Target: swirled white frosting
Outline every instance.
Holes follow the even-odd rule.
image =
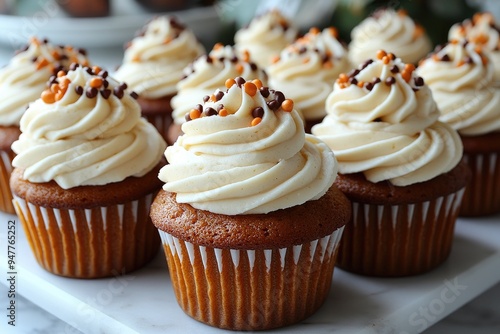
[[[265,213],[298,205],[310,200],[318,199],[332,186],[337,173],[337,164],[332,152],[326,145],[313,136],[304,133],[302,120],[296,111],[286,112],[281,108],[274,111],[265,103],[275,98],[273,91],[266,99],[258,90],[254,97],[250,95],[234,84],[218,102],[205,102],[204,107],[216,108],[220,103],[230,113],[226,116],[207,116],[188,121],[181,126],[184,133],[173,146],[167,148],[165,155],[169,163],[160,170],[159,178],[165,182],[164,190],[177,193],[177,202],[188,203],[196,208],[227,215]],[[261,107],[263,112],[262,122],[252,127],[252,111],[257,107]]]
[[[349,62],[347,58],[347,50],[337,39],[335,28],[327,28],[322,31],[313,28],[304,36],[300,38],[281,52],[279,60],[269,66],[267,70],[269,77],[269,86],[282,91],[294,101],[297,109],[301,111],[306,120],[323,118],[326,114],[325,107],[326,98],[332,90],[333,83],[340,73],[345,72],[349,69]]]
[[[47,103],[41,98],[32,103],[21,119],[20,126],[22,133],[18,141],[13,143],[12,148],[17,155],[13,161],[13,166],[24,169],[23,178],[34,183],[54,181],[64,189],[87,185],[101,185],[121,181],[130,176],[143,176],[158,164],[166,146],[165,142],[152,125],[140,117],[140,107],[126,89],[122,98],[112,93],[106,98],[98,91],[95,97],[90,98],[86,96],[91,80],[98,76],[88,73],[86,69],[80,67],[64,76],[71,81],[66,92],[61,99],[52,103]],[[108,88],[111,92],[119,83],[107,76]],[[82,87],[84,94],[78,94],[76,90],[78,86]]]
[[[450,125],[464,135],[479,135],[500,130],[500,115],[499,111],[500,99],[500,87],[493,85],[493,65],[489,58],[487,53],[483,53],[476,45],[463,40],[454,41],[448,44],[421,63],[417,72],[423,77],[430,88],[442,114],[440,120]]]
[[[267,85],[267,76],[265,72],[254,63],[252,62],[250,54],[241,55],[231,46],[222,46],[217,44],[207,56],[200,57],[183,70],[186,77],[177,84],[177,94],[173,97],[171,102],[173,109],[173,116],[175,124],[181,124],[185,122],[185,116],[194,106],[193,101],[199,101],[203,96],[210,95],[217,89],[225,89],[225,81],[229,78],[240,76],[248,80],[259,79],[265,85]]]
[[[349,45],[349,57],[352,64],[359,64],[368,59],[373,58],[379,49],[383,49],[394,54],[405,62],[416,64],[431,51],[431,42],[424,30],[421,26],[416,24],[405,12],[387,8],[378,10],[371,16],[362,21],[359,25],[354,28],[351,33],[351,42]]]
[[[283,49],[297,38],[298,31],[294,25],[288,20],[277,10],[271,10],[253,19],[248,26],[241,29],[236,32],[234,38],[236,48],[241,52],[248,50],[257,64],[264,69],[271,64],[273,57],[278,56],[282,49]]]
[[[327,114],[322,123],[315,125],[312,129],[312,133],[325,142],[334,152],[339,163],[339,173],[346,174],[362,172],[368,180],[375,183],[386,179],[398,187],[429,180],[454,168],[462,157],[462,144],[457,132],[447,125],[438,121],[439,112],[430,90],[415,74],[413,66],[408,67],[398,59],[389,60],[381,58],[365,64],[347,77],[339,78],[326,102]]]
[[[204,53],[204,48],[197,40],[193,32],[179,23],[173,17],[161,16],[154,19],[144,27],[144,31],[132,40],[125,51],[123,62],[115,74],[116,78],[127,83],[131,89],[148,99],[156,99],[176,94],[176,84],[182,77],[184,68],[197,57]]]
[[[496,25],[494,17],[491,13],[476,13],[473,18],[464,20],[463,22],[454,24],[450,29],[448,35],[449,40],[455,40],[466,39],[471,42],[482,46],[483,50],[488,52],[489,56],[493,63],[494,73],[494,77],[493,79],[497,85],[500,83],[500,36],[499,29]]]
[[[57,46],[45,41],[41,41],[33,37],[26,49],[15,55],[6,66],[0,69],[0,125],[7,126],[18,126],[21,118],[30,103],[39,98],[42,91],[46,88],[46,84],[51,75],[55,74],[54,70],[60,66],[66,68],[72,63],[78,63],[88,65],[88,61],[84,53],[74,49],[70,46]]]

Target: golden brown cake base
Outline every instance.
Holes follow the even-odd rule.
[[[141,107],[142,114],[149,122],[155,126],[165,140],[167,140],[168,130],[173,121],[172,116],[172,108],[170,102],[173,96],[169,96],[167,97],[153,100],[140,97],[137,100],[137,101]]]
[[[362,174],[339,175],[336,183],[352,202],[352,220],[346,225],[337,260],[337,266],[350,272],[370,276],[393,277],[415,275],[429,271],[445,261],[451,250],[455,224],[469,172],[465,163],[461,163],[448,173],[439,176],[429,181],[404,187],[396,187],[387,182],[372,183],[366,180]]]
[[[12,202],[12,195],[9,184],[9,181],[12,170],[12,160],[14,159],[15,155],[11,148],[12,143],[17,140],[20,134],[20,129],[16,126],[0,126],[0,202],[0,211],[2,211],[13,215],[15,212]]]
[[[299,206],[262,215],[225,216],[195,209],[188,205],[176,203],[174,194],[160,191],[152,206],[151,213],[154,224],[159,228],[174,290],[179,304],[187,314],[197,320],[212,326],[234,330],[262,330],[286,326],[301,321],[315,312],[324,302],[330,289],[333,270],[344,225],[350,215],[350,205],[346,198],[333,186],[330,191],[317,201],[311,201]]]
[[[483,216],[495,214],[500,212],[500,132],[471,137],[465,136],[460,136],[464,145],[464,158],[472,172],[472,176],[470,181],[467,186],[460,212],[460,216]]]
[[[142,178],[128,178],[121,182],[103,186],[85,186],[64,190],[54,182],[34,184],[22,179],[22,170],[14,169],[11,180],[16,210],[35,258],[42,267],[53,274],[77,278],[96,278],[120,275],[141,268],[155,256],[159,247],[158,232],[149,219],[149,209],[152,201],[162,183],[157,179],[158,167]]]

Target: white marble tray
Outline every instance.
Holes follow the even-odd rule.
[[[417,333],[426,329],[500,281],[500,215],[484,219],[460,219],[457,225],[455,242],[451,256],[444,265],[427,274],[409,278],[391,279],[378,279],[361,277],[336,269],[330,294],[325,304],[317,313],[300,324],[273,331],[292,333],[330,333],[337,331],[344,333]],[[67,279],[50,274],[39,267],[31,253],[17,217],[0,213],[0,267],[4,276],[7,272],[6,236],[8,219],[16,219],[17,237],[16,249],[17,257],[17,292],[66,322],[84,332],[119,333],[220,333],[229,332],[206,326],[186,316],[177,305],[162,252],[145,268],[128,275],[108,279],[90,280]],[[0,279],[3,284],[7,283],[5,279]]]

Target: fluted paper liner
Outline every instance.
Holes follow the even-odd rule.
[[[157,252],[160,242],[157,231],[149,217],[149,210],[154,194],[150,194],[145,197],[131,202],[105,207],[97,207],[90,209],[64,209],[40,207],[28,202],[14,195],[14,206],[19,217],[31,248],[39,264],[49,272],[63,276],[79,278],[93,278],[115,276],[140,268],[152,259]]]
[[[383,276],[390,277],[416,275],[431,270],[446,260],[451,250],[455,224],[464,191],[463,188],[457,192],[434,200],[411,204],[393,205],[377,205],[352,202],[352,220],[346,225],[340,247],[336,266],[354,273],[371,276]]]
[[[13,169],[12,166],[12,161],[15,157],[15,153],[11,151],[6,151],[0,150],[0,158],[1,156],[0,165],[0,210],[7,213],[14,214],[15,212],[12,202],[12,193],[9,184],[10,176]]]
[[[494,152],[487,154],[476,154],[464,153],[464,159],[471,171],[471,178],[466,188],[460,212],[460,216],[481,216],[488,215],[500,212],[500,170],[499,153]]]
[[[237,330],[260,330],[281,327],[301,321],[315,312],[324,303],[329,291],[339,242],[343,231],[343,226],[327,236],[309,243],[282,248],[253,250],[233,249],[222,249],[200,246],[178,239],[163,231],[159,231],[167,259],[171,279],[178,303],[187,314],[197,320],[216,327]]]

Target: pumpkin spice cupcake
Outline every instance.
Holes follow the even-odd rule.
[[[472,172],[472,178],[466,189],[460,213],[463,216],[478,216],[489,215],[500,212],[500,87],[494,83],[494,66],[489,57],[490,53],[484,50],[482,46],[462,39],[451,41],[445,45],[439,46],[433,54],[421,62],[418,72],[426,81],[431,90],[441,112],[440,121],[447,123],[459,132],[464,146],[464,158],[467,162]]]
[[[271,10],[253,18],[247,26],[240,29],[236,32],[234,37],[235,47],[239,52],[249,51],[252,55],[254,60],[260,67],[264,69],[271,64],[274,57],[278,55],[283,49],[297,38],[298,34],[298,30],[295,26],[292,21],[288,20],[279,10]]]
[[[189,121],[182,125],[183,135],[164,152],[169,164],[161,169],[159,176],[165,184],[152,205],[151,216],[162,238],[173,287],[179,304],[186,313],[197,320],[213,326],[235,330],[261,330],[284,326],[301,321],[312,314],[321,306],[328,294],[339,241],[345,224],[350,217],[350,203],[333,184],[336,175],[337,163],[330,149],[315,137],[305,134],[300,116],[293,108],[293,103],[280,92],[264,87],[259,80],[245,81],[241,76],[227,81],[227,90],[215,92],[214,97],[203,103],[201,113],[192,113]]]
[[[382,45],[385,51],[394,53],[406,63],[411,63],[415,65],[432,50],[432,44],[423,27],[419,24],[415,23],[405,10],[395,10],[391,8],[383,8],[377,10],[353,29],[351,33],[351,42],[349,45],[349,58],[352,65],[354,67],[373,57]]]
[[[253,62],[250,53],[246,51],[240,54],[231,46],[224,46],[218,43],[213,48],[208,55],[200,57],[191,64],[185,68],[184,73],[185,77],[177,83],[177,95],[172,98],[173,116],[173,124],[169,127],[167,144],[173,144],[178,137],[182,133],[181,126],[186,120],[186,116],[193,108],[193,101],[197,101],[201,96],[208,100],[211,94],[218,89],[225,89],[225,82],[227,78],[241,76],[249,80],[258,79],[265,85],[267,85],[267,76],[264,70]]]
[[[171,99],[177,92],[176,84],[182,79],[184,68],[206,51],[191,30],[181,23],[174,16],[160,16],[153,19],[138,32],[136,37],[126,45],[124,56],[122,63],[114,75],[117,79],[127,83],[130,89],[139,94],[138,101],[141,107],[142,113],[158,130],[163,137],[167,138],[168,129],[172,121],[172,112]]]
[[[339,254],[338,266],[351,272],[372,276],[403,276],[419,274],[431,270],[445,261],[451,250],[455,224],[469,172],[466,164],[462,162],[462,144],[458,133],[448,125],[437,120],[440,114],[429,88],[415,72],[413,64],[405,64],[391,53],[379,51],[375,59],[370,59],[348,74],[340,75],[326,103],[328,114],[321,123],[312,128],[312,133],[325,142],[334,152],[339,163],[339,175],[335,183],[352,202],[353,213],[352,220],[346,227]]]
[[[322,30],[311,28],[307,34],[297,40],[292,44],[286,47],[267,69],[269,76],[269,85],[275,89],[282,91],[294,101],[296,108],[302,112],[305,120],[305,130],[309,133],[312,126],[320,122],[326,114],[325,107],[326,98],[332,90],[332,86],[340,73],[345,73],[350,67],[345,46],[338,39],[338,33],[335,27],[329,27]]]
[[[0,69],[0,154],[2,158],[0,162],[0,210],[9,213],[14,213],[12,202],[12,196],[9,186],[9,180],[12,169],[11,162],[15,155],[11,148],[12,143],[20,136],[19,124],[21,117],[31,102],[35,101],[46,87],[47,80],[61,69],[66,69],[73,63],[89,64],[85,49],[76,49],[71,46],[57,46],[52,44],[46,39],[31,38],[30,42],[13,56],[5,67]]]
[[[61,71],[50,81],[50,85],[22,116],[20,124],[21,136],[11,147],[17,155],[14,159],[10,185],[14,196],[14,205],[36,260],[46,270],[57,275],[80,278],[96,278],[116,275],[138,269],[151,260],[158,250],[159,240],[157,233],[149,218],[149,208],[154,195],[162,186],[157,177],[166,144],[153,126],[140,116],[140,108],[133,94],[99,68],[82,67],[74,64],[69,72]]]

